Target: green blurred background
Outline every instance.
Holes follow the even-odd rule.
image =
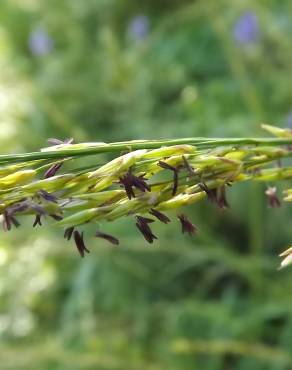
[[[90,255],[81,260],[72,243],[65,242],[60,231],[48,225],[32,232],[30,219],[21,229],[9,234],[0,235],[0,370],[169,370],[292,370],[292,270],[277,271],[277,254],[292,241],[291,212],[288,206],[269,211],[265,203],[263,185],[242,184],[229,191],[230,210],[223,212],[206,203],[185,210],[199,227],[199,234],[193,239],[181,235],[176,224],[156,230],[160,238],[153,246],[147,245],[127,218],[106,227],[121,239],[120,248],[109,248],[103,241],[89,240]],[[261,135],[259,124],[263,122],[292,127],[292,0],[144,0],[0,0],[0,153],[30,151],[45,146],[47,137],[74,137],[76,142],[197,136],[246,136]]]

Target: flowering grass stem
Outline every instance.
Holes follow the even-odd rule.
[[[49,217],[53,218],[58,225],[65,228],[65,239],[70,240],[72,235],[79,253],[83,257],[88,250],[85,245],[83,225],[94,222],[99,228],[94,235],[115,245],[119,245],[119,239],[99,229],[102,222],[110,222],[122,217],[131,217],[142,235],[148,243],[152,243],[157,239],[149,225],[155,221],[170,224],[172,219],[163,212],[195,203],[206,197],[219,208],[226,209],[229,205],[226,195],[227,187],[242,181],[264,181],[270,186],[266,192],[268,204],[274,208],[281,205],[275,184],[271,188],[271,182],[292,179],[292,167],[282,165],[281,160],[292,156],[292,131],[263,125],[268,132],[274,134],[277,138],[211,138],[191,138],[167,140],[146,140],[111,143],[93,143],[73,144],[71,140],[50,140],[51,146],[38,152],[10,155],[0,155],[0,213],[3,218],[4,231],[12,230],[11,225],[19,226],[18,217],[34,215],[32,226],[40,226]],[[102,164],[97,161],[85,167],[76,167],[75,160],[87,156],[95,156],[107,153],[119,153],[114,159]],[[197,227],[181,212],[177,217],[181,223],[182,231],[191,235],[196,233]],[[285,201],[292,201],[292,188],[285,191]],[[288,258],[285,253],[284,266]]]

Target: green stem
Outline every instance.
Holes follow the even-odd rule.
[[[181,145],[188,144],[196,146],[199,149],[205,149],[223,146],[237,145],[268,146],[292,145],[292,138],[230,138],[226,139],[222,138],[215,138],[211,139],[203,138],[181,138],[183,139],[163,140],[159,141],[155,140],[143,141],[133,141],[113,143],[105,144],[101,144],[95,147],[86,147],[78,149],[65,149],[26,153],[20,154],[4,155],[0,155],[0,164],[8,164],[45,159],[52,160],[62,159],[70,157],[79,157],[99,154],[103,153],[128,151],[142,149],[156,149],[165,146]]]

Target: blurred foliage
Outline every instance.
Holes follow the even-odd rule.
[[[115,223],[115,234],[121,235],[122,244],[119,249],[108,248],[101,242],[91,241],[91,253],[84,261],[79,258],[74,248],[46,227],[31,235],[29,221],[16,233],[2,236],[0,243],[0,307],[1,369],[96,370],[152,369],[183,370],[261,370],[286,370],[292,368],[291,271],[276,272],[276,255],[292,238],[289,205],[277,210],[268,210],[264,202],[263,188],[240,185],[229,192],[231,209],[223,214],[207,203],[188,209],[201,231],[195,239],[183,238],[175,227],[159,230],[161,237],[156,245],[148,247],[127,219]],[[0,10],[0,140],[2,153],[37,149],[44,146],[46,137],[73,137],[78,141],[113,141],[126,139],[169,138],[189,136],[251,136],[258,134],[259,122],[278,123],[281,127],[291,124],[292,99],[291,86],[292,0],[250,0],[242,1],[220,0],[150,0],[142,2],[131,0],[2,0]]]

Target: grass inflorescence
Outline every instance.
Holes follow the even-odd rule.
[[[152,223],[157,222],[168,224],[172,221],[167,214],[168,210],[178,209],[177,221],[183,233],[196,234],[197,228],[181,210],[183,206],[195,203],[205,198],[223,210],[229,207],[226,195],[228,187],[243,181],[263,181],[269,184],[265,192],[269,207],[280,207],[281,201],[274,182],[292,178],[292,167],[283,165],[281,160],[292,156],[292,132],[287,129],[280,129],[266,124],[262,127],[277,137],[275,138],[212,139],[195,138],[159,141],[136,141],[113,143],[92,143],[74,144],[72,139],[64,140],[50,139],[49,143],[53,145],[34,153],[0,156],[0,209],[4,231],[20,226],[19,216],[32,216],[32,226],[37,228],[48,218],[54,219],[57,225],[65,229],[64,236],[67,240],[73,239],[81,256],[89,252],[85,244],[82,225],[90,223],[96,224],[95,236],[115,245],[120,244],[117,236],[109,235],[102,230],[101,221],[110,222],[122,217],[131,217],[138,230],[148,243],[153,243],[157,238],[151,228]],[[97,156],[102,153],[115,153],[116,157],[104,164],[93,164],[80,169],[75,164],[77,158],[89,156]],[[283,254],[284,258],[281,266],[285,266],[292,261],[291,249]],[[283,201],[292,201],[292,189],[286,189]],[[65,165],[67,161],[71,165],[70,170]]]

